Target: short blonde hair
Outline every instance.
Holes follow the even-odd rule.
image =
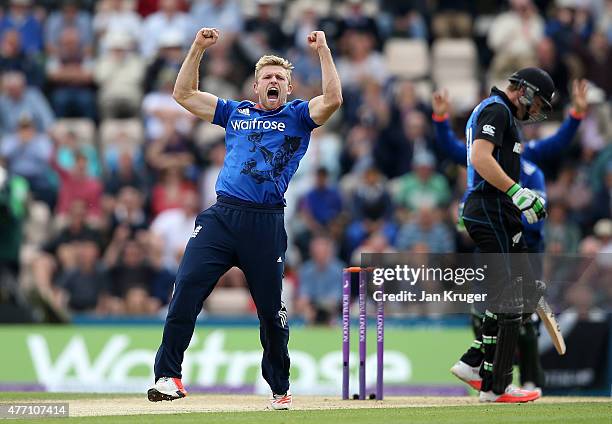
[[[279,66],[285,69],[287,73],[288,81],[291,84],[291,72],[294,67],[287,59],[278,56],[272,55],[263,55],[258,61],[255,66],[255,80],[257,80],[261,69],[266,66]]]

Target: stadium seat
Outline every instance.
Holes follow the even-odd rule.
[[[75,133],[79,144],[84,145],[88,144],[93,146],[95,143],[95,125],[92,120],[85,118],[64,118],[58,120],[54,129],[61,134],[63,134],[69,131]]]
[[[464,80],[474,78],[477,72],[477,51],[474,41],[470,39],[439,39],[434,42],[432,46],[432,68],[434,81],[439,84],[443,83],[450,80]]]
[[[475,79],[464,79],[466,80],[452,81],[448,81],[439,87],[447,89],[455,111],[471,111],[479,101],[480,83]]]
[[[100,144],[103,150],[107,149],[111,146],[118,146],[118,144],[123,145],[120,147],[129,147],[132,151],[142,145],[144,140],[144,131],[141,120],[137,118],[131,118],[129,119],[108,119],[102,122],[100,126]]]
[[[385,42],[384,53],[388,69],[391,75],[403,78],[416,79],[427,76],[430,64],[428,47],[426,42],[422,40],[393,38]]]
[[[329,15],[329,11],[331,10],[331,4],[330,0],[319,0],[315,2],[308,0],[296,0],[287,4],[287,8],[284,21],[283,26],[289,28],[293,31],[302,18],[304,11],[310,9],[314,9],[319,16],[324,16]]]
[[[205,303],[205,308],[207,312],[213,315],[223,315],[227,316],[244,315],[250,313],[250,305],[251,299],[249,291],[244,287],[217,287],[208,298]]]
[[[136,118],[128,119],[105,119],[100,126],[99,134],[100,146],[100,153],[104,166],[108,169],[116,166],[119,155],[126,152],[130,154],[134,159],[140,156],[141,147],[144,142],[144,130],[141,119]]]

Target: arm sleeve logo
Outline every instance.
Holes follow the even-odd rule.
[[[487,124],[483,126],[482,131],[483,133],[491,136],[495,136],[495,127],[492,125]]]

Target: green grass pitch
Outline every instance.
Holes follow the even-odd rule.
[[[423,407],[418,406],[386,408],[380,404],[375,408],[313,410],[228,412],[189,412],[177,414],[156,414],[124,415],[37,419],[19,419],[17,423],[41,423],[45,422],[96,423],[108,424],[115,423],[144,423],[148,424],[161,423],[165,424],[180,423],[269,424],[322,423],[345,424],[379,423],[390,424],[398,423],[431,424],[456,424],[481,422],[489,424],[500,423],[557,423],[561,424],[582,423],[612,423],[612,401],[584,402],[568,402],[569,398],[559,403],[537,403],[510,405],[489,405],[444,406],[444,398],[440,398],[440,405]],[[130,399],[119,395],[65,394],[42,393],[38,394],[26,393],[0,393],[0,404],[24,401],[68,401],[73,400],[81,402],[91,399],[97,401],[108,399]]]

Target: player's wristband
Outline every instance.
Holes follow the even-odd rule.
[[[432,120],[436,122],[443,122],[447,120],[448,120],[449,116],[448,112],[442,115],[438,115],[434,113],[432,113]]]
[[[507,195],[511,198],[513,197],[516,192],[518,192],[521,188],[522,187],[518,184],[516,183],[510,187],[506,192]]]
[[[578,112],[573,108],[571,108],[569,112],[570,116],[575,119],[579,120],[583,119],[586,113],[587,112]]]

